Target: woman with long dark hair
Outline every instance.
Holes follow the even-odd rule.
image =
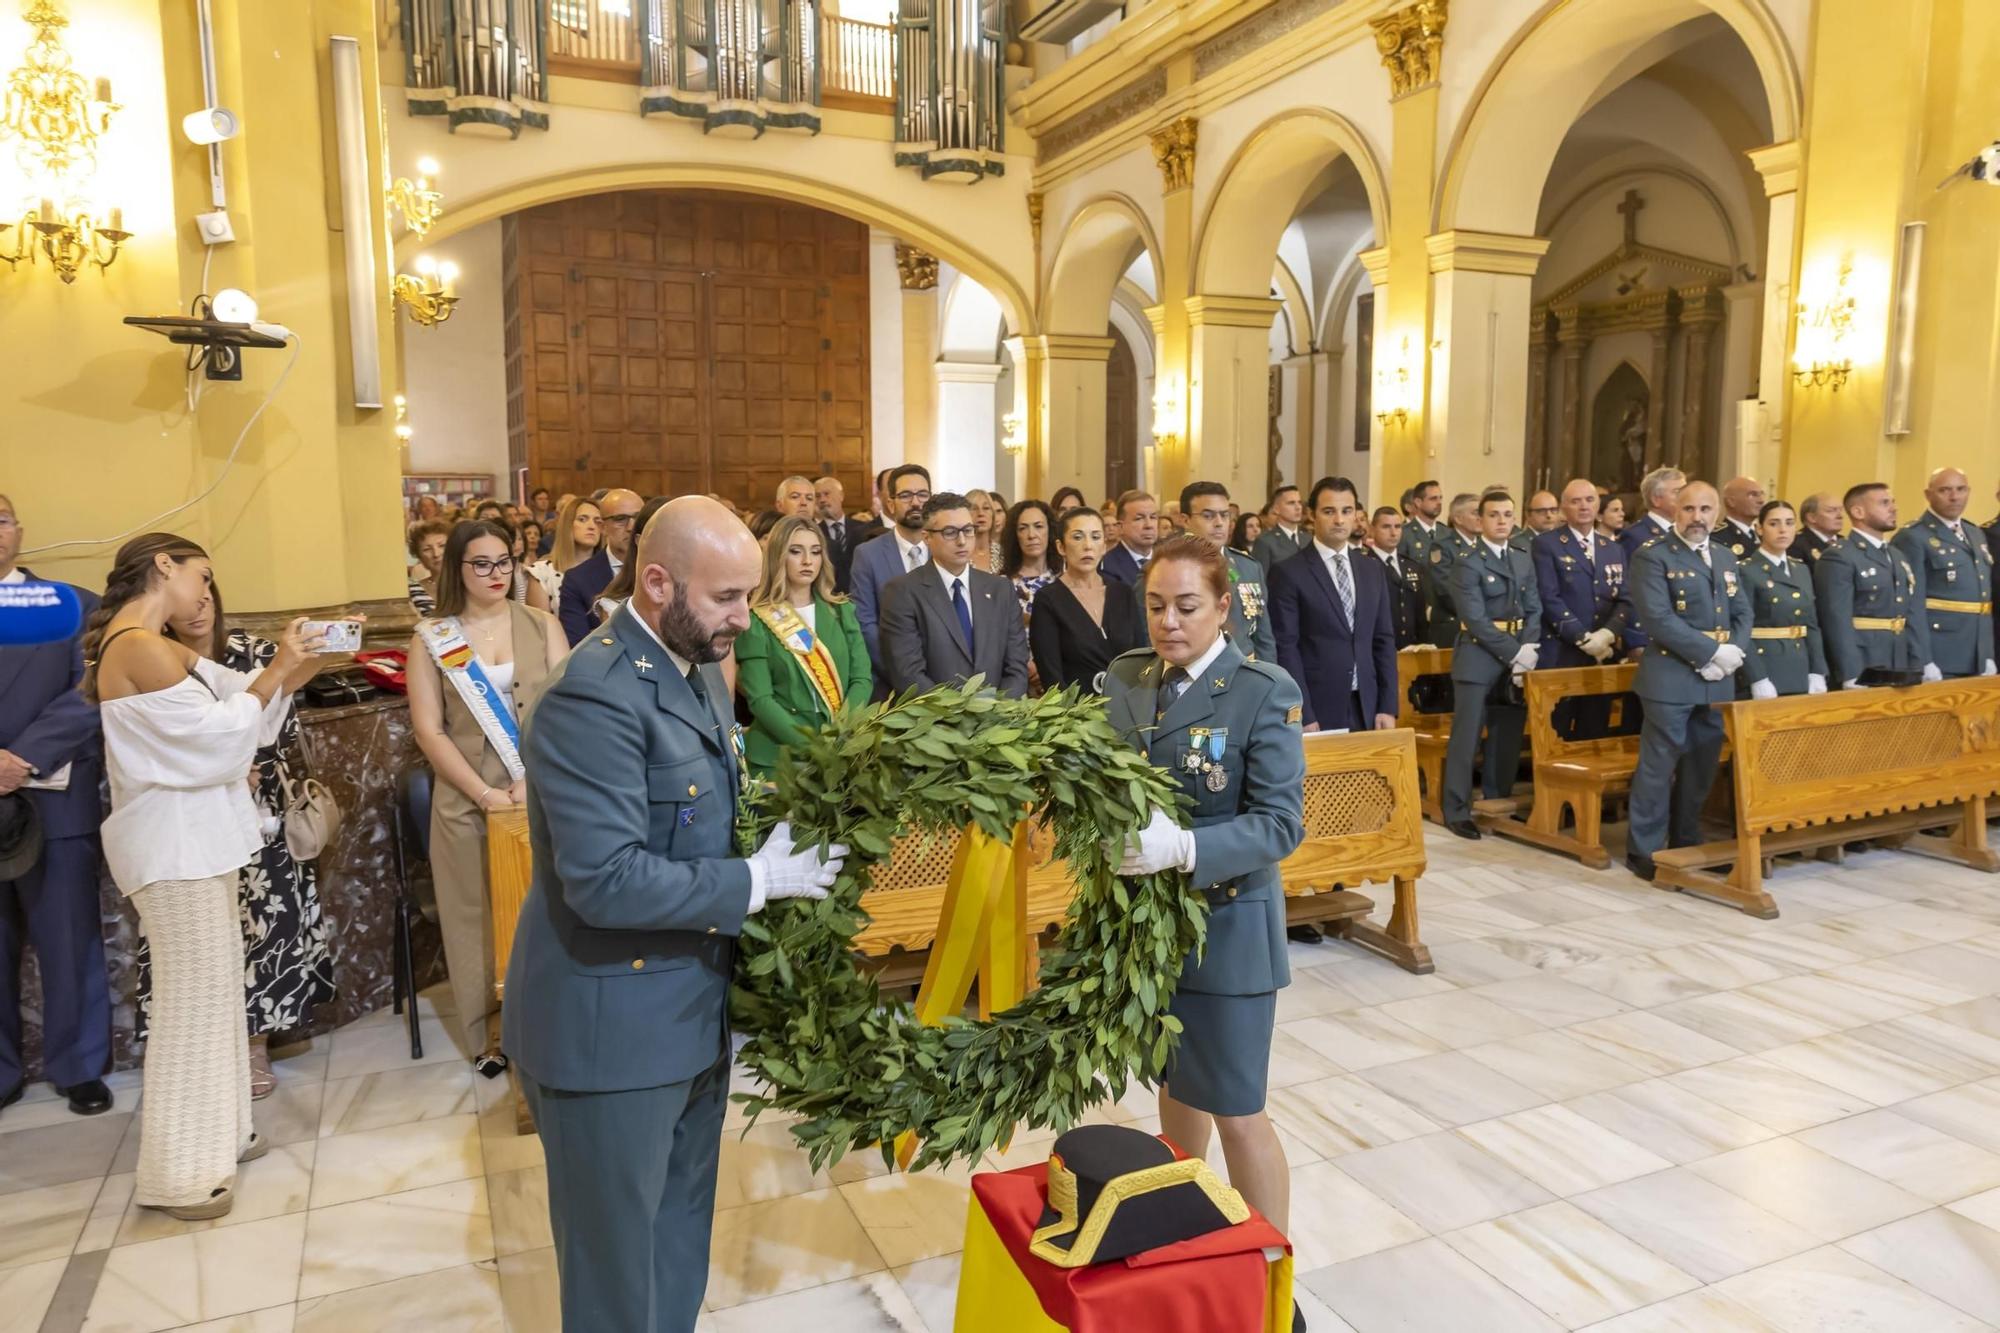
[[[1029,619],[1030,648],[1042,686],[1052,690],[1074,685],[1089,693],[1103,694],[1105,671],[1116,656],[1145,645],[1140,609],[1129,586],[1103,577],[1098,569],[1107,548],[1101,515],[1081,505],[1064,513],[1056,528],[1056,548],[1061,574],[1040,591]]]
[[[1058,576],[1062,568],[1062,558],[1055,548],[1056,513],[1041,500],[1029,499],[1018,503],[1007,512],[1003,521],[1001,537],[1001,573],[1013,582],[1024,620],[1028,619],[1037,592]]]
[[[203,548],[172,533],[150,533],[127,542],[118,552],[101,604],[85,628],[83,695],[99,703],[113,810],[101,827],[104,853],[115,880],[133,902],[152,952],[152,1025],[144,1062],[140,1147],[133,1201],[185,1220],[215,1219],[232,1208],[236,1164],[261,1155],[268,1147],[253,1130],[248,1042],[245,1031],[243,934],[238,911],[238,878],[260,856],[264,836],[247,780],[259,745],[275,740],[291,693],[317,670],[318,639],[303,636],[304,617],[291,621],[265,669],[253,675],[228,669],[163,634],[170,620],[196,614],[213,576]]]
[[[496,1009],[486,862],[486,814],[523,803],[525,791],[519,751],[521,724],[569,646],[555,618],[511,599],[513,565],[510,530],[494,522],[467,522],[454,529],[442,561],[436,617],[420,621],[408,654],[409,709],[416,740],[435,772],[431,811],[430,856],[446,959],[464,1050],[482,1076],[495,1077],[507,1067],[489,1020]]]

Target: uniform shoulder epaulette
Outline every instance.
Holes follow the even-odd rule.
[[[1266,678],[1274,683],[1291,680],[1289,673],[1275,663],[1246,658],[1238,671],[1252,673]]]
[[[626,656],[622,642],[605,627],[595,627],[570,652],[566,659],[568,672],[586,672],[602,676]]]

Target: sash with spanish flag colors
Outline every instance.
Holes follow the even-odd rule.
[[[420,621],[418,631],[445,679],[450,682],[472,715],[486,740],[492,745],[513,780],[521,780],[525,771],[519,754],[520,732],[507,693],[495,688],[455,617]]]
[[[843,692],[837,667],[823,642],[804,621],[793,606],[783,603],[768,603],[755,608],[757,615],[778,640],[795,658],[823,704],[830,719],[843,704]]]

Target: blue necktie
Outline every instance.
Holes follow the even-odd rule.
[[[974,652],[973,626],[968,604],[965,599],[962,580],[955,578],[952,582],[952,597],[953,605],[969,656]]]

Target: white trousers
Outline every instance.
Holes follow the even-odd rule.
[[[243,1010],[244,958],[235,873],[198,880],[155,882],[130,895],[152,952],[152,1002],[150,1028],[143,1063],[140,1149],[134,1197],[141,1205],[182,1206],[206,1202],[216,1187],[233,1185],[239,1155],[249,1147],[252,1125],[246,1022]]]

